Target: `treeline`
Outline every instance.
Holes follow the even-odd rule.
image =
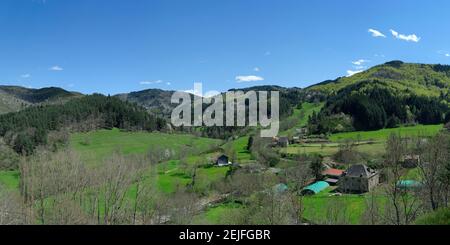
[[[438,97],[433,97],[419,96],[414,94],[400,95],[394,94],[391,90],[387,89],[387,84],[376,81],[368,85],[368,82],[362,82],[346,88],[340,91],[329,99],[320,113],[312,115],[309,120],[311,133],[327,133],[357,130],[376,130],[384,128],[393,128],[403,124],[437,124],[446,122],[450,119],[449,108],[445,101],[448,101],[445,95]]]
[[[268,91],[267,112],[268,116],[271,117],[271,101],[270,97],[271,95],[270,91],[278,91],[280,96],[279,99],[279,115],[280,119],[284,119],[292,115],[295,108],[299,106],[306,98],[307,96],[304,90],[297,88],[286,88],[275,86],[257,86],[239,90],[244,92],[253,91]],[[181,130],[193,133],[197,133],[202,136],[222,139],[226,139],[237,136],[242,136],[246,134],[250,131],[250,127],[230,126],[221,126],[223,127],[214,126],[212,127],[189,127],[181,128]],[[249,123],[249,102],[247,99],[245,102],[246,110],[245,108],[246,124],[247,126]],[[204,110],[211,104],[203,104],[203,110]],[[226,119],[225,117],[226,113],[226,107],[224,107],[224,122]],[[237,119],[235,110],[235,125],[237,125]],[[259,94],[257,93],[258,103],[259,103]],[[259,104],[257,106],[259,116]],[[195,118],[193,114],[191,118]],[[224,95],[224,102],[226,98]]]
[[[134,104],[124,102],[117,98],[96,94],[71,100],[64,104],[58,105],[51,105],[31,107],[19,112],[6,114],[0,116],[0,137],[4,137],[6,143],[19,153],[28,155],[32,153],[37,146],[46,144],[48,132],[64,129],[69,129],[72,131],[79,131],[92,130],[102,128],[112,128],[114,127],[127,130],[146,130],[148,131],[159,130],[165,127],[166,123],[163,119],[157,118],[148,114],[144,109]]]

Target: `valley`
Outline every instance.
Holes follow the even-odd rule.
[[[168,116],[172,107],[168,103],[169,91],[149,90],[113,96],[83,95],[54,88],[29,91],[23,88],[0,87],[3,102],[4,115],[0,116],[0,199],[9,196],[14,204],[6,207],[15,210],[13,220],[26,220],[33,224],[79,223],[84,224],[373,224],[411,224],[431,213],[425,192],[429,178],[448,175],[445,168],[447,162],[449,110],[447,68],[434,65],[418,65],[390,62],[363,73],[303,89],[271,86],[250,88],[244,90],[269,88],[281,91],[281,120],[278,138],[259,138],[259,128],[246,128],[171,127]],[[363,168],[365,172],[355,178],[373,174],[378,180],[371,186],[357,185],[368,190],[347,191],[342,185],[352,168]],[[428,165],[404,166],[405,159],[417,157],[436,164],[440,172],[434,176],[427,175]],[[427,79],[418,77],[417,72],[426,72],[440,81],[431,87],[425,84]],[[424,188],[401,190],[398,186],[401,182],[418,184]],[[393,209],[392,201],[412,208],[407,213]],[[68,210],[66,220],[56,212],[62,206]],[[443,199],[449,193],[443,192],[438,196],[440,205],[445,205]],[[365,128],[364,120],[377,121],[371,128]],[[327,171],[338,172],[338,176],[329,176]],[[397,214],[405,219],[395,220],[392,215]],[[421,102],[429,103],[430,107],[422,107]],[[368,78],[378,80],[368,85]],[[433,151],[442,158],[436,159]]]

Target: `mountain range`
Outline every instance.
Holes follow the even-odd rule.
[[[351,121],[352,126],[339,124],[313,132],[334,131],[336,127],[346,130],[364,129],[357,125],[359,117],[375,117],[381,121],[371,128],[376,128],[390,126],[402,123],[419,122],[436,122],[440,118],[444,120],[450,99],[448,95],[450,88],[450,65],[405,63],[401,61],[392,61],[371,68],[367,70],[349,77],[341,77],[334,80],[329,80],[304,88],[287,88],[269,85],[246,88],[242,91],[255,90],[273,90],[280,91],[281,99],[280,114],[285,115],[292,113],[293,109],[304,101],[315,102],[325,100],[326,104],[316,121],[333,118],[339,123],[335,116],[344,114],[350,116],[343,121]],[[18,111],[24,108],[36,105],[54,104],[63,103],[74,98],[83,97],[81,93],[67,91],[63,89],[54,87],[38,89],[31,89],[15,86],[0,86],[0,114]],[[113,95],[121,100],[133,103],[143,107],[152,114],[164,118],[169,118],[172,110],[177,105],[170,102],[171,95],[175,91],[169,91],[157,89],[148,89],[140,91]],[[422,120],[420,114],[426,114],[426,109],[415,104],[420,103],[437,103],[435,115],[422,115],[422,117],[433,117],[433,119]],[[392,107],[391,103],[398,103],[398,107]],[[369,112],[359,115],[361,110]],[[376,112],[376,116],[372,115],[371,112]],[[351,97],[353,101],[348,100]],[[396,123],[388,122],[390,120]]]

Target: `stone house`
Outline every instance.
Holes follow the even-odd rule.
[[[339,191],[346,193],[363,193],[372,191],[379,183],[379,172],[370,168],[365,165],[359,164],[361,165],[354,165],[349,168],[344,172],[339,181]]]

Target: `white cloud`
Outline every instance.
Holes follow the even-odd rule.
[[[153,81],[144,81],[138,82],[142,85],[146,85],[159,84],[163,82],[162,80],[157,80]]]
[[[21,78],[29,78],[32,76],[29,74],[23,74],[22,73]]]
[[[200,91],[191,89],[189,90],[182,91],[184,92],[192,94],[198,96],[203,96],[201,92],[200,94]]]
[[[390,30],[391,34],[397,39],[403,40],[409,42],[418,42],[422,39],[419,37],[415,34],[405,35],[406,34],[401,34],[398,32],[392,29]]]
[[[166,85],[171,86],[171,82],[166,82]]]
[[[374,29],[369,29],[368,32],[372,34],[373,37],[381,37],[386,38],[386,35],[385,35],[379,31]]]
[[[263,77],[252,75],[248,75],[250,76],[236,76],[235,79],[238,83],[247,82],[263,81],[264,79]]]
[[[259,72],[260,70],[260,68],[259,67],[255,67],[253,70],[256,72]]]
[[[220,94],[220,92],[213,90],[211,91],[209,91],[205,93],[204,97],[207,98],[213,97]]]
[[[358,59],[360,60],[354,61],[353,60],[352,64],[357,66],[361,66],[365,63],[370,62],[369,60],[362,59]]]
[[[50,68],[49,69],[49,70],[54,71],[61,71],[65,70],[61,67],[57,65],[55,66],[54,66]]]
[[[446,57],[450,57],[450,52],[443,50],[441,50],[436,52],[440,55],[442,55]]]
[[[363,70],[347,70],[347,77],[350,77],[356,74],[363,72]]]

